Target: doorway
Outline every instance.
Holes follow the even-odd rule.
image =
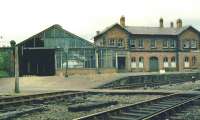
[[[118,57],[118,69],[120,70],[124,70],[125,68],[125,59],[126,61],[125,57]]]
[[[149,68],[150,72],[158,72],[159,70],[159,62],[157,57],[150,57],[149,62]]]

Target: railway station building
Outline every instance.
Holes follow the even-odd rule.
[[[103,47],[111,49],[117,49],[116,64],[115,68],[122,71],[134,72],[138,72],[171,71],[191,71],[196,70],[200,68],[200,35],[198,30],[191,26],[183,26],[182,20],[178,19],[175,26],[173,22],[170,23],[169,27],[165,27],[163,17],[159,21],[159,25],[156,27],[127,26],[125,22],[125,18],[126,17],[122,16],[119,23],[114,24],[102,31],[97,31],[97,35],[94,38],[94,44],[98,47]]]
[[[125,23],[125,18],[123,15],[120,19],[120,24],[116,23],[102,31],[98,31],[94,39],[94,44],[64,29],[58,24],[54,25],[23,41],[18,44],[19,62],[19,71],[20,75],[58,75],[75,74],[102,73],[125,72],[151,72],[174,71],[192,71],[200,69],[200,35],[198,30],[191,26],[184,26],[181,19],[177,20],[176,26],[172,23],[170,23],[170,27],[165,27],[162,17],[159,21],[159,27],[147,27],[127,26]]]

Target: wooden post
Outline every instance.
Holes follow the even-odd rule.
[[[19,86],[19,65],[18,52],[18,48],[16,45],[15,50],[15,93],[20,93]]]

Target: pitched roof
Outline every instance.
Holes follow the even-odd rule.
[[[94,46],[94,44],[89,41],[82,38],[66,30],[62,28],[63,27],[58,24],[55,24],[53,25],[38,33],[34,35],[19,43],[16,45],[20,45],[29,40],[32,38],[39,36],[43,33],[53,28],[57,28],[63,30],[65,33],[77,38],[83,40],[87,42],[91,45]]]
[[[162,28],[158,27],[150,27],[134,26],[126,26],[125,28],[121,27],[118,23],[116,23],[114,24],[109,27],[108,27],[104,30],[94,37],[95,38],[100,36],[106,32],[108,31],[115,26],[119,26],[126,31],[131,34],[136,35],[171,35],[173,36],[181,34],[181,33],[191,27],[194,28],[191,26],[184,26],[180,28],[173,27],[175,28],[166,27]]]
[[[127,26],[124,28],[132,34],[143,35],[178,35],[184,31],[185,30],[189,28],[191,26],[186,26],[179,28],[173,28],[167,27],[169,28],[152,27],[143,27],[131,26]]]

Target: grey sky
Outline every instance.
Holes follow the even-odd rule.
[[[65,29],[90,41],[95,34],[97,30],[101,30],[110,25],[119,21],[120,16],[123,15],[126,17],[126,25],[141,26],[158,26],[158,19],[162,16],[164,19],[164,23],[166,27],[169,26],[170,20],[175,22],[177,18],[181,18],[183,21],[183,25],[192,25],[196,28],[200,30],[200,14],[199,16],[200,8],[200,4],[199,0],[134,0],[72,0],[0,0],[0,36],[3,36],[3,40],[1,39],[0,45],[4,39],[4,41],[16,40],[18,42],[22,41],[27,38],[54,24],[60,24]]]

